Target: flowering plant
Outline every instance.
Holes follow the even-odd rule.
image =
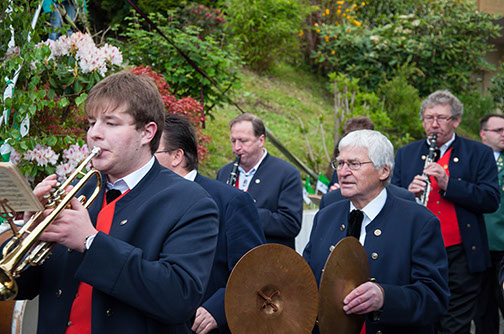
[[[9,155],[4,155],[7,146],[11,153],[10,160],[18,165],[22,173],[33,183],[37,183],[45,176],[56,172],[61,180],[68,173],[71,166],[78,164],[81,156],[89,154],[84,142],[87,119],[84,114],[83,105],[88,91],[106,75],[121,69],[123,58],[118,48],[107,44],[100,47],[96,45],[90,35],[77,32],[69,36],[65,35],[54,41],[50,40],[32,44],[32,49],[11,48],[6,60],[4,69],[13,68],[22,61],[31,66],[23,66],[20,72],[19,80],[10,97],[4,97],[0,106],[5,111],[0,122],[0,136],[3,140],[2,154],[4,159]]]

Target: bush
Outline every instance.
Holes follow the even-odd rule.
[[[189,96],[196,99],[202,98],[206,110],[215,104],[221,103],[224,99],[220,92],[206,79],[199,73],[179,54],[177,50],[156,31],[147,30],[143,28],[144,20],[133,13],[132,17],[125,18],[128,22],[128,28],[120,35],[127,40],[123,42],[124,55],[131,64],[138,66],[147,65],[164,75],[171,88],[171,92],[179,98]],[[179,23],[175,21],[169,21],[169,17],[159,14],[151,14],[149,17],[177,47],[183,51],[199,68],[206,72],[209,77],[216,82],[223,91],[229,88],[228,95],[232,93],[239,85],[239,80],[238,66],[240,62],[233,50],[222,45],[211,36],[200,39],[201,28],[188,26],[181,30],[177,27]]]
[[[240,52],[248,66],[254,71],[266,71],[278,61],[292,59],[295,54],[299,53],[299,42],[297,35],[301,28],[302,22],[308,12],[308,5],[302,0],[229,0],[227,9],[228,29],[238,45]]]
[[[416,7],[412,15],[396,15],[387,19],[388,23],[369,28],[363,26],[359,27],[346,23],[339,25],[324,25],[319,28],[320,43],[317,50],[311,55],[323,73],[335,72],[343,72],[360,79],[360,85],[367,89],[373,90],[388,78],[393,77],[397,66],[409,63],[420,70],[419,74],[411,76],[411,81],[423,97],[438,89],[445,88],[456,94],[473,88],[473,76],[491,67],[482,57],[493,48],[489,40],[498,36],[499,25],[493,23],[494,16],[476,11],[474,7],[462,1],[441,0],[436,2],[430,1]]]

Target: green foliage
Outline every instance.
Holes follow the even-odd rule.
[[[139,66],[146,64],[156,71],[164,74],[173,94],[178,97],[184,97],[189,96],[199,100],[202,93],[206,110],[212,105],[221,103],[224,99],[220,92],[206,79],[191,66],[179,53],[172,44],[168,42],[156,31],[150,31],[143,28],[144,20],[133,13],[132,17],[125,18],[128,22],[128,28],[120,35],[126,39],[123,43],[124,56],[128,59],[130,63]],[[223,91],[229,88],[228,95],[239,86],[237,67],[241,63],[231,48],[220,45],[217,40],[210,36],[200,39],[200,29],[189,25],[182,30],[177,28],[178,22],[170,21],[168,17],[160,14],[151,14],[149,17],[177,47],[183,51],[199,68],[206,72],[209,77],[216,82]]]
[[[491,67],[482,57],[493,48],[489,40],[498,36],[499,26],[493,23],[494,16],[476,11],[474,7],[462,1],[441,0],[423,3],[414,8],[414,13],[407,15],[395,15],[387,19],[387,24],[382,24],[375,27],[357,27],[348,24],[338,25],[326,25],[320,27],[320,43],[317,51],[312,56],[322,72],[343,72],[360,79],[360,86],[372,90],[376,88],[389,77],[393,77],[397,66],[409,63],[420,70],[419,74],[411,76],[411,81],[422,97],[440,88],[448,89],[457,94],[473,87],[473,76]]]
[[[492,86],[488,89],[492,96],[493,96],[493,100],[496,105],[499,109],[504,110],[504,63],[500,65],[499,70],[495,76],[491,79]]]
[[[302,0],[228,0],[227,5],[227,18],[229,31],[234,38],[245,61],[250,68],[257,71],[264,71],[269,69],[277,62],[282,59],[290,59],[299,52],[299,42],[297,35],[301,28],[301,24],[308,11],[308,5]]]
[[[459,128],[463,133],[460,134],[479,141],[479,122],[485,115],[496,112],[496,105],[491,95],[487,94],[482,95],[480,91],[472,90],[461,94],[458,96],[464,107],[464,113]]]
[[[415,7],[415,4],[418,3],[418,0],[382,0],[378,1],[374,0],[364,2],[356,0],[352,0],[350,3],[360,4],[365,3],[365,6],[359,6],[356,12],[356,16],[359,20],[364,21],[371,25],[375,25],[382,20],[388,17],[396,15],[405,15],[410,14]]]
[[[377,90],[377,94],[384,103],[384,108],[388,116],[391,120],[390,124],[383,131],[395,139],[395,147],[398,148],[414,139],[419,139],[425,137],[424,130],[421,124],[419,115],[421,104],[419,94],[417,89],[408,84],[408,80],[417,70],[407,66],[403,66],[397,71],[397,75],[390,80],[381,84]]]

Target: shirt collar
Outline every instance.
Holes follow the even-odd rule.
[[[440,156],[439,158],[443,156],[446,151],[447,151],[449,147],[454,141],[456,136],[455,133],[453,133],[452,138],[444,144],[439,147],[440,152]],[[430,141],[427,137],[427,143],[430,147]]]
[[[197,175],[197,171],[198,170],[194,169],[189,172],[189,173],[184,176],[184,179],[191,181],[194,181]]]
[[[256,165],[247,172],[240,166],[238,168],[240,174],[244,174],[246,176],[244,177],[253,176],[266,156],[268,152],[267,151],[264,147],[263,149],[263,155]]]
[[[493,151],[495,160],[497,161],[499,159],[501,152],[497,152]]]
[[[376,197],[371,201],[361,210],[364,214],[364,215],[368,217],[370,221],[374,220],[374,219],[380,212],[384,206],[387,198],[387,192],[385,187],[379,194],[377,197]],[[355,209],[356,209],[352,202],[350,202],[350,212]]]
[[[107,189],[113,189],[120,190],[122,194],[129,189],[133,189],[143,178],[147,174],[154,164],[155,160],[154,155],[144,166],[122,178],[117,180],[113,183],[107,181]]]

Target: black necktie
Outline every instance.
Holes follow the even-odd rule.
[[[118,197],[121,195],[121,191],[120,191],[116,189],[111,189],[106,192],[106,198],[107,204],[113,201]]]
[[[358,239],[360,238],[361,227],[364,216],[362,211],[358,210],[352,210],[349,215],[348,227],[347,232],[347,236],[352,236]]]

